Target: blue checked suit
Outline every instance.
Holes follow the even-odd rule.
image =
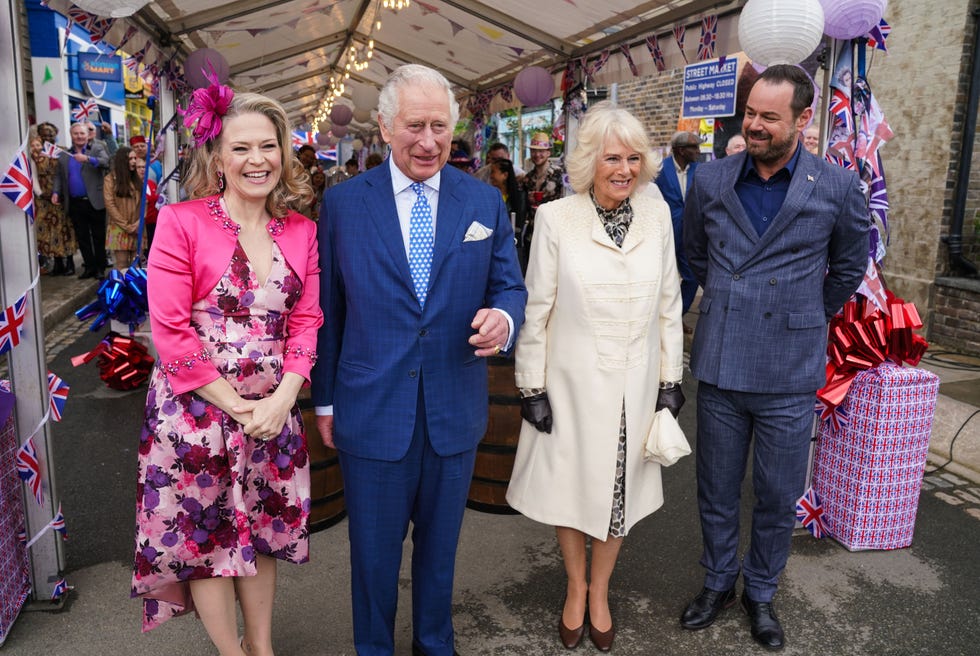
[[[486,429],[488,408],[486,359],[475,356],[468,340],[473,333],[470,323],[479,308],[498,308],[511,315],[516,333],[523,321],[526,296],[506,207],[499,191],[449,166],[442,168],[428,296],[422,310],[416,298],[394,200],[389,161],[325,191],[320,216],[321,305],[326,317],[318,341],[318,361],[312,375],[314,404],[334,406],[334,436],[344,476],[351,546],[355,644],[360,655],[390,654],[402,544],[409,521],[413,523],[413,638],[427,655],[452,654],[451,594],[455,550],[477,445]],[[464,241],[465,233],[474,221],[494,231],[486,240]]]

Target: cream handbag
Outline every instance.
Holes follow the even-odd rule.
[[[690,454],[691,450],[682,429],[675,418],[668,409],[664,408],[656,413],[649,433],[644,441],[644,460],[654,462],[664,466],[670,466],[682,457]]]

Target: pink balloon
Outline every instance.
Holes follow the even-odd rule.
[[[205,88],[211,84],[204,73],[210,73],[212,68],[220,84],[226,84],[228,80],[230,71],[229,64],[225,58],[219,51],[209,48],[201,48],[190,53],[184,64],[184,71],[187,82],[194,88]]]
[[[347,125],[338,125],[335,123],[331,128],[331,133],[336,137],[343,137],[347,134],[348,130]]]
[[[523,70],[515,77],[513,85],[515,93],[523,105],[530,107],[543,105],[551,99],[554,91],[554,81],[549,71],[541,66],[531,66]]]
[[[316,135],[315,139],[318,145],[325,146],[330,145],[330,136],[328,132],[320,132]]]
[[[345,126],[353,119],[353,111],[348,105],[338,104],[331,109],[330,118],[334,126]]]

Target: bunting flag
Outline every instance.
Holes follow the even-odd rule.
[[[63,412],[70,388],[59,376],[49,371],[48,374],[48,384],[50,408],[51,416],[54,421],[61,421]]]
[[[34,220],[34,200],[33,179],[31,161],[27,151],[27,139],[19,148],[13,160],[0,180],[0,192],[27,214],[32,224]],[[0,353],[6,351],[3,347],[4,341],[2,332],[0,332]]]
[[[55,585],[52,595],[51,599],[54,601],[59,599],[67,594],[70,589],[67,583],[65,578],[61,578]]]
[[[713,59],[715,55],[715,48],[717,36],[717,15],[713,15],[702,18],[698,52],[697,59],[701,61],[708,59]]]
[[[133,58],[139,63],[143,63],[147,57],[152,43],[148,40],[145,44],[142,49],[133,54]]]
[[[662,52],[656,35],[651,35],[646,38],[646,44],[652,58],[659,73],[667,69],[666,68],[664,57]]]
[[[678,25],[673,28],[673,34],[681,54],[684,58],[686,63],[688,60],[684,51],[684,43],[687,29],[685,25]]]
[[[631,72],[634,77],[638,77],[639,73],[638,69],[632,58],[630,50],[630,46],[627,44],[622,44],[620,47],[621,51],[625,58],[628,66]]]
[[[804,527],[811,532],[815,538],[820,538],[824,537],[826,530],[823,523],[822,516],[824,511],[818,496],[811,486],[809,487],[803,495],[797,500],[796,507],[796,514],[797,518]]]
[[[887,293],[883,283],[879,275],[878,268],[873,259],[869,258],[867,268],[863,279],[856,292],[866,298],[872,304],[885,314],[889,314]]]
[[[137,35],[138,29],[134,26],[130,26],[127,30],[121,42],[117,45],[117,49],[123,49],[133,36]]]
[[[58,511],[50,523],[51,528],[62,534],[63,539],[67,540],[68,538],[67,530],[64,516],[62,512],[61,504],[59,501]]]
[[[21,333],[25,319],[27,303],[27,296],[25,294],[11,306],[4,309],[0,316],[0,354],[5,353],[20,343]]]
[[[873,27],[866,36],[867,40],[867,46],[879,49],[887,52],[887,47],[885,42],[890,33],[891,29],[890,25],[882,18],[877,26]]]
[[[25,444],[20,447],[16,459],[16,466],[18,475],[30,489],[38,505],[43,505],[43,493],[40,467],[40,463],[37,457],[33,439],[31,436]]]
[[[86,120],[90,114],[98,109],[97,101],[93,98],[90,98],[80,103],[72,113],[72,118],[78,121]]]
[[[21,526],[17,533],[17,537],[18,541],[21,545],[27,545],[27,533],[25,527]]]
[[[92,25],[89,29],[91,43],[95,44],[103,40],[112,27],[115,20],[114,18],[98,17],[92,23]]]
[[[591,66],[585,66],[585,70],[587,77],[591,80],[595,74],[597,74],[604,66],[610,56],[610,49],[606,49],[601,52],[599,56]]]
[[[138,72],[139,62],[133,57],[129,57],[125,59],[124,58],[123,63],[129,71],[135,74]]]

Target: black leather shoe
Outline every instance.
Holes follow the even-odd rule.
[[[683,612],[680,621],[682,627],[689,630],[699,630],[710,626],[715,620],[721,611],[730,607],[735,603],[735,595],[734,588],[724,591],[719,591],[703,588],[701,592],[691,601]]]
[[[94,270],[88,268],[84,268],[81,274],[78,275],[78,279],[82,279],[93,278],[96,274]]]
[[[743,590],[741,602],[749,617],[751,625],[751,634],[754,639],[765,648],[772,651],[782,650],[784,643],[784,633],[771,602],[756,602],[749,599],[747,595]]]
[[[427,656],[419,644],[413,641],[412,646],[412,656]],[[454,656],[459,656],[458,652],[454,650]]]

